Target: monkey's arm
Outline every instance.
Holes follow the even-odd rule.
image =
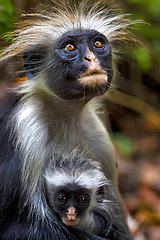
[[[112,240],[112,238],[110,239],[106,238],[102,238],[86,232],[79,229],[70,228],[66,229],[65,228],[60,226],[60,225],[55,228],[53,224],[53,228],[49,228],[46,223],[46,225],[41,224],[38,226],[33,227],[29,224],[26,224],[26,222],[22,223],[15,222],[10,226],[0,235],[0,239],[3,240],[30,240],[79,240]]]

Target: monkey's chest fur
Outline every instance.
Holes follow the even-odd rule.
[[[12,119],[15,124],[14,129],[17,148],[21,150],[23,161],[22,171],[27,172],[26,179],[34,177],[34,183],[37,178],[37,185],[42,170],[53,157],[54,154],[60,154],[64,153],[68,154],[76,148],[82,153],[84,152],[87,157],[96,161],[99,159],[107,178],[114,178],[115,167],[114,154],[113,148],[108,135],[103,125],[92,108],[93,103],[88,102],[84,105],[83,101],[79,102],[79,100],[73,101],[67,101],[69,100],[62,101],[53,97],[45,98],[45,94],[37,97],[35,93],[34,95],[22,96],[20,103],[14,112]]]

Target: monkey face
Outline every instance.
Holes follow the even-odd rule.
[[[93,97],[93,96],[105,93],[109,86],[112,78],[113,73],[112,66],[112,59],[111,48],[109,43],[106,37],[102,34],[94,30],[86,31],[78,31],[66,33],[59,38],[55,44],[53,51],[50,53],[49,62],[48,66],[45,72],[46,73],[47,83],[54,93],[59,96],[66,99],[70,99],[80,97],[89,96]]]
[[[53,199],[53,204],[52,204],[54,212],[56,212],[58,214],[65,225],[72,226],[76,225],[80,220],[80,219],[86,212],[90,204],[90,190],[86,189],[76,186],[72,186],[68,185],[68,186],[61,188],[60,188],[56,191],[54,196]]]
[[[26,74],[28,78],[32,78],[40,72],[42,72],[45,77],[44,81],[45,81],[49,89],[55,94],[62,98],[66,99],[70,99],[82,97],[87,97],[89,98],[105,93],[109,87],[113,75],[112,62],[112,53],[110,45],[106,37],[102,34],[97,31],[93,30],[84,31],[80,30],[76,30],[76,31],[63,34],[55,43],[54,46],[50,44],[46,47],[38,46],[36,48],[24,53],[24,66],[26,70]]]

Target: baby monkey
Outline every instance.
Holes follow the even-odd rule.
[[[98,235],[100,236],[103,233],[109,231],[109,225],[111,224],[110,217],[108,210],[110,200],[107,205],[106,195],[107,187],[109,184],[99,165],[88,159],[84,159],[82,155],[77,157],[74,151],[70,156],[64,157],[61,159],[56,156],[53,162],[52,160],[45,175],[45,185],[46,193],[48,204],[51,210],[57,217],[61,219],[64,224],[68,226],[75,226],[79,228]]]
[[[52,205],[54,211],[59,215],[65,225],[72,226],[73,226],[79,223],[80,219],[82,219],[86,212],[87,212],[90,205],[92,195],[92,191],[91,190],[84,187],[84,188],[78,184],[73,182],[74,183],[67,183],[66,185],[57,187],[53,193],[53,198],[49,201],[54,203]]]

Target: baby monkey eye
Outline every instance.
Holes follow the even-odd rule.
[[[57,198],[57,200],[61,203],[66,203],[67,201],[67,199],[65,195],[59,195]]]
[[[94,42],[94,46],[97,48],[103,48],[103,43],[100,41],[98,40]]]
[[[87,200],[88,199],[84,196],[79,196],[78,198],[78,202],[82,204],[85,204]]]
[[[65,46],[65,50],[70,51],[74,51],[75,50],[75,46],[73,44],[69,43],[66,45]]]

